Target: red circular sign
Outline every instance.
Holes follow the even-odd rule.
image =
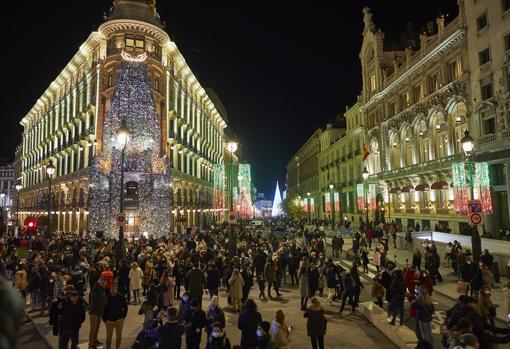
[[[235,214],[231,214],[230,216],[229,214],[229,219],[231,220],[235,220],[236,219],[236,215]]]
[[[119,214],[117,217],[117,223],[121,224],[125,222],[125,218],[126,219],[124,215]]]
[[[473,213],[470,218],[472,223],[476,225],[480,223],[482,219],[481,215],[478,213]]]

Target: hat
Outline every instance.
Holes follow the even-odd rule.
[[[259,325],[267,334],[269,331],[271,326],[269,322],[267,321],[262,321]]]

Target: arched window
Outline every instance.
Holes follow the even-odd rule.
[[[397,132],[393,132],[390,137],[390,142],[389,146],[391,150],[390,153],[390,166],[392,170],[397,169],[401,167],[401,149],[400,138]]]

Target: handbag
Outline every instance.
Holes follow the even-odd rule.
[[[458,281],[457,284],[457,293],[460,294],[467,294],[468,290],[468,284],[466,282],[462,281]]]

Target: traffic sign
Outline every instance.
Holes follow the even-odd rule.
[[[126,217],[124,213],[118,213],[116,217],[116,223],[118,226],[127,224],[126,223]]]
[[[229,224],[235,224],[237,221],[237,216],[236,212],[230,212],[228,216],[228,220]]]
[[[469,216],[470,222],[474,225],[478,225],[483,223],[483,216],[481,213],[475,212],[474,213],[470,213]]]

